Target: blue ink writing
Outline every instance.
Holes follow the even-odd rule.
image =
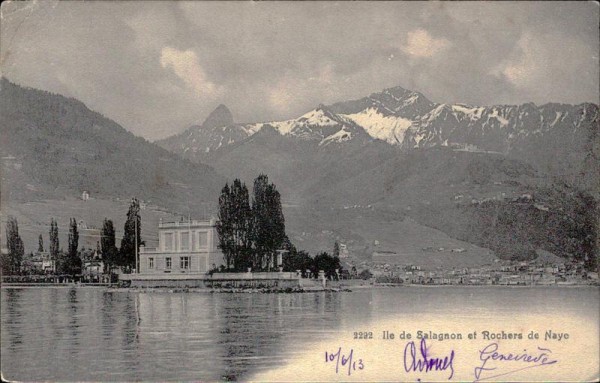
[[[450,374],[448,380],[452,379],[454,373],[453,360],[454,362],[455,353],[453,349],[450,354],[450,355],[443,358],[432,358],[428,353],[427,347],[425,339],[422,339],[420,343],[419,352],[417,352],[417,347],[413,341],[407,343],[404,350],[404,367],[406,372],[413,372],[417,371],[426,373],[432,371],[444,371],[448,369],[450,370]]]
[[[551,358],[552,351],[549,349],[537,347],[537,352],[529,354],[527,350],[523,350],[523,353],[507,353],[505,354],[498,352],[498,343],[491,343],[483,349],[479,351],[479,358],[482,363],[479,367],[475,367],[474,372],[476,380],[490,379],[495,377],[502,376],[522,370],[535,367],[554,364],[559,361]],[[494,371],[498,369],[489,361],[506,362],[520,362],[527,365],[523,367],[484,378],[481,377],[484,371]]]
[[[336,375],[342,367],[346,372],[349,377],[353,371],[362,370],[366,367],[365,366],[362,359],[354,359],[354,350],[350,349],[349,355],[344,355],[340,346],[336,353],[325,352],[325,362],[329,364],[331,363],[335,363]]]

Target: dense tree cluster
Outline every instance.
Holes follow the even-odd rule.
[[[305,276],[308,271],[312,276],[316,277],[320,271],[324,271],[327,278],[337,278],[342,271],[342,267],[339,257],[335,255],[331,255],[326,252],[323,252],[312,258],[306,251],[299,251],[292,247],[292,248],[284,259],[283,266],[285,271],[301,271]]]
[[[104,264],[104,273],[111,273],[115,267],[121,267],[125,272],[130,271],[135,267],[136,246],[144,245],[141,239],[141,222],[139,201],[133,198],[127,214],[127,219],[124,226],[124,234],[121,244],[121,249],[117,248],[114,224],[112,220],[105,218],[103,224],[100,240],[97,244],[96,254],[101,254],[101,258]],[[55,262],[52,272],[61,275],[78,275],[82,273],[83,263],[82,259],[94,253],[91,249],[79,249],[79,232],[76,218],[71,218],[69,222],[68,245],[66,253],[60,248],[58,224],[57,219],[51,218],[49,232],[49,239],[48,254],[44,250],[43,236],[39,234],[37,252],[39,256],[49,256],[49,260]],[[8,217],[6,228],[6,239],[8,251],[0,256],[0,268],[3,275],[19,275],[24,271],[28,273],[50,272],[46,270],[34,269],[30,258],[23,264],[24,246],[19,234],[17,219],[13,217]],[[31,257],[35,256],[31,252]]]
[[[282,267],[286,271],[308,271],[314,275],[318,274],[319,270],[324,270],[327,276],[335,275],[335,270],[341,271],[339,257],[322,253],[313,258],[307,253],[303,251],[298,251],[290,241],[285,232],[285,221],[281,204],[281,197],[274,184],[270,183],[266,175],[259,175],[254,181],[251,205],[248,187],[237,178],[231,185],[227,184],[223,187],[219,200],[219,212],[216,227],[219,239],[219,247],[223,253],[227,270],[240,271],[246,271],[248,267],[255,271],[272,270],[275,266],[278,251],[285,250]],[[339,243],[333,249],[339,254]]]
[[[600,253],[597,240],[599,229],[598,218],[600,211],[597,200],[590,194],[565,185],[555,185],[551,188],[540,188],[529,197],[513,201],[499,201],[493,200],[470,206],[465,210],[471,214],[468,230],[457,237],[491,249],[502,259],[523,260],[537,258],[536,249],[544,249],[564,258],[583,262],[587,271],[598,271]]]
[[[267,175],[261,175],[255,179],[251,206],[249,193],[246,185],[238,179],[234,180],[230,187],[227,183],[223,188],[219,200],[219,210],[216,228],[219,238],[219,247],[223,252],[227,269],[241,271],[249,267],[255,270],[266,270],[273,266],[277,250],[281,249],[287,238],[285,232],[285,223],[281,205],[280,195],[275,186],[269,182]]]

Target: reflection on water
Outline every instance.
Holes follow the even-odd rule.
[[[95,381],[170,380],[226,380],[243,379],[284,365],[318,342],[344,331],[363,331],[376,321],[391,319],[399,323],[408,318],[445,315],[486,321],[516,313],[545,314],[559,310],[566,315],[576,314],[598,323],[598,288],[522,288],[451,288],[408,288],[358,291],[350,293],[278,294],[223,294],[154,292],[144,293],[86,288],[3,288],[1,302],[1,366],[4,377],[13,380],[91,380]]]
[[[7,337],[8,338],[9,352],[13,352],[16,351],[18,345],[22,343],[22,333],[18,330],[20,326],[21,314],[20,315],[22,303],[20,298],[22,291],[10,289],[6,293],[6,297],[3,296],[5,304],[2,304],[2,331],[1,335],[3,352],[4,350],[4,345]],[[7,330],[5,333],[4,329],[6,325]]]

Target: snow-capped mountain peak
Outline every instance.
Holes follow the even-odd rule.
[[[342,115],[365,129],[365,130],[371,137],[385,141],[393,145],[398,145],[402,143],[406,131],[412,124],[411,120],[400,117],[396,117],[392,115],[387,116],[383,114],[375,107],[372,107],[360,112],[346,115]]]
[[[340,123],[334,119],[337,118],[323,105],[319,105],[316,109],[312,110],[298,118],[297,121],[308,125],[321,126],[331,126]]]
[[[598,123],[598,106],[594,104],[571,105],[557,104],[547,104],[539,107],[532,103],[519,105],[477,106],[465,104],[441,104],[433,103],[420,93],[399,87],[393,87],[357,100],[336,103],[328,106],[320,105],[296,118],[288,120],[246,124],[234,124],[229,110],[221,104],[201,126],[193,126],[183,133],[159,142],[165,148],[180,153],[206,155],[233,144],[239,143],[268,127],[284,137],[312,142],[321,147],[336,143],[342,145],[355,140],[378,140],[403,148],[418,148],[435,146],[474,147],[478,150],[504,152],[513,150],[533,136],[538,136],[557,130],[575,131],[584,125]]]

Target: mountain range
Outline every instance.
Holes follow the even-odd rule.
[[[267,173],[278,186],[289,206],[286,214],[295,217],[288,226],[296,233],[310,231],[311,225],[337,228],[329,240],[353,241],[352,250],[368,256],[379,248],[406,251],[406,243],[401,242],[407,231],[401,224],[408,217],[418,224],[437,229],[451,237],[491,249],[499,256],[506,258],[527,258],[540,249],[564,256],[580,256],[590,251],[598,256],[597,244],[576,250],[571,244],[598,237],[597,225],[589,224],[591,216],[597,213],[596,202],[599,196],[600,148],[598,137],[599,105],[588,103],[573,105],[551,103],[540,106],[530,103],[519,105],[477,106],[461,104],[441,104],[430,101],[421,93],[395,86],[361,99],[319,106],[295,119],[256,123],[232,123],[231,112],[221,104],[204,124],[190,127],[181,133],[157,142],[161,146],[189,160],[208,164],[228,178],[241,178],[249,182],[260,173]],[[373,230],[385,214],[398,214],[395,219],[386,220],[385,229]],[[297,234],[293,239],[310,244],[316,236],[307,239]],[[349,227],[338,221],[341,217],[354,225]],[[354,211],[341,214],[339,209]]]
[[[598,172],[598,150],[591,146],[597,141],[599,114],[598,105],[590,103],[575,105],[550,103],[540,106],[530,103],[519,105],[476,106],[461,104],[441,104],[430,101],[420,93],[397,87],[387,89],[358,100],[340,102],[329,106],[321,105],[299,117],[291,120],[238,124],[234,123],[230,111],[222,104],[211,114],[204,124],[190,127],[181,133],[157,142],[160,146],[193,161],[210,163],[212,158],[218,157],[218,152],[248,139],[259,132],[271,130],[292,141],[307,141],[311,146],[324,147],[335,145],[363,144],[378,141],[405,150],[443,146],[474,152],[496,152],[527,161],[543,171],[581,183],[590,182],[589,177]]]
[[[213,215],[221,186],[236,177],[250,184],[257,175],[265,172],[281,192],[288,234],[297,247],[313,252],[330,250],[336,240],[345,245],[354,260],[371,261],[374,253],[395,254],[386,262],[403,264],[408,262],[443,266],[485,262],[485,248],[504,258],[527,258],[540,248],[566,258],[598,253],[598,246],[588,239],[598,237],[598,226],[593,224],[598,202],[598,106],[593,104],[569,105],[558,104],[478,107],[459,104],[436,104],[419,93],[396,87],[356,100],[319,106],[295,119],[257,123],[236,123],[227,106],[219,105],[202,124],[154,144],[131,134],[117,123],[87,108],[81,101],[21,86],[2,78],[0,89],[3,211],[28,206],[27,201],[47,200],[48,211],[66,196],[76,197],[86,189],[106,207],[114,197],[123,200],[134,195],[165,211],[200,217],[208,205]],[[423,244],[436,248],[476,246],[464,254],[423,253]],[[34,214],[40,222],[48,221],[36,205]],[[79,211],[62,212],[67,216],[78,216]],[[59,203],[68,210],[71,204]]]

